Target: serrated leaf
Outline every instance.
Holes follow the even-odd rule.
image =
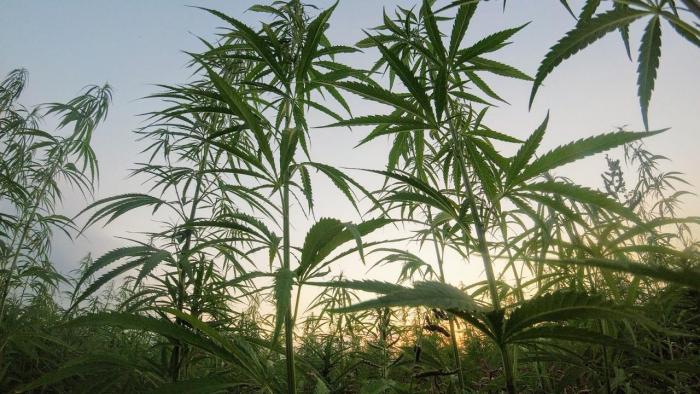
[[[540,125],[528,138],[521,146],[512,160],[506,174],[506,177],[509,182],[517,176],[527,164],[534,155],[541,142],[547,126],[549,117],[549,112]]]
[[[450,39],[450,47],[449,52],[450,58],[454,59],[468,28],[470,21],[476,10],[478,2],[460,5],[456,14]]]
[[[414,283],[414,288],[406,288],[388,293],[383,296],[373,300],[362,302],[346,307],[333,310],[333,312],[340,313],[347,313],[370,309],[388,307],[416,307],[421,306],[431,308],[450,309],[470,312],[482,310],[470,296],[459,289],[448,284],[437,282],[424,281]]]
[[[617,306],[605,300],[602,296],[570,291],[558,291],[553,293],[537,297],[526,301],[514,310],[507,319],[504,326],[504,338],[507,340],[542,322],[561,322],[576,319],[630,319],[654,327],[658,327],[655,323],[628,308]]]
[[[423,0],[421,11],[424,17],[424,24],[426,31],[434,52],[438,55],[439,59],[444,60],[446,57],[446,52],[436,20],[431,8],[431,1]]]
[[[646,14],[646,12],[636,10],[620,8],[616,9],[597,15],[585,23],[578,25],[570,31],[553,46],[545,56],[540,65],[534,80],[529,102],[531,108],[537,91],[544,80],[560,63],[599,39],[611,31],[628,25]]]
[[[574,201],[592,205],[612,212],[632,221],[639,223],[640,221],[639,217],[630,209],[600,192],[589,188],[572,184],[553,181],[547,181],[545,182],[535,183],[524,186],[523,189],[531,191],[550,193],[562,196]]]
[[[402,96],[385,89],[377,85],[371,85],[359,82],[349,81],[337,81],[329,84],[359,95],[368,99],[381,103],[389,105],[395,108],[400,109],[419,117],[423,117],[422,111],[411,103],[403,98]]]
[[[500,48],[508,39],[528,25],[527,23],[518,27],[504,30],[487,36],[468,48],[460,51],[455,61],[459,64],[468,61],[473,58]]]
[[[660,130],[651,132],[632,132],[622,131],[604,134],[583,139],[555,148],[536,159],[529,165],[525,167],[517,177],[520,182],[543,174],[556,168],[594,154],[598,153],[635,141],[661,133],[666,130]]]
[[[434,117],[429,98],[425,90],[411,70],[400,58],[380,42],[375,42],[383,57],[391,69],[399,78],[414,98],[415,98],[422,109],[425,117],[432,120]]]
[[[643,34],[639,50],[637,74],[638,72],[638,94],[640,101],[640,106],[645,127],[648,131],[648,112],[649,104],[654,86],[661,53],[661,33],[660,18],[656,15],[648,23]]]
[[[637,263],[629,261],[619,261],[596,258],[597,259],[590,258],[586,259],[550,259],[544,260],[545,263],[558,266],[562,266],[573,265],[585,267],[594,267],[643,276],[651,278],[681,285],[700,290],[700,272],[696,269],[672,269],[661,266]]]
[[[284,268],[280,268],[275,274],[274,281],[274,296],[276,308],[275,321],[274,329],[272,335],[272,344],[276,343],[285,319],[291,308],[291,294],[294,281],[294,273],[288,269]]]

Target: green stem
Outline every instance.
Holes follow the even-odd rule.
[[[501,355],[505,373],[506,385],[506,389],[509,394],[514,394],[517,392],[515,386],[513,372],[513,367],[511,359],[508,352],[507,345],[503,344],[499,346],[499,348]]]
[[[184,312],[184,301],[186,297],[186,289],[185,284],[186,280],[184,270],[185,261],[190,257],[188,255],[191,248],[193,230],[188,229],[183,247],[178,258],[176,267],[178,279],[178,292],[176,302],[177,311]],[[170,366],[171,378],[174,382],[179,380],[184,362],[184,356],[187,349],[180,341],[176,341],[171,355]],[[203,172],[206,158],[202,158],[199,165],[195,190],[188,218],[188,222],[192,222],[196,217],[197,208],[201,193]],[[184,325],[184,321],[176,317],[176,323],[180,325]],[[208,148],[208,144],[205,144],[203,148],[204,153]]]
[[[296,384],[294,359],[293,336],[294,320],[292,314],[291,308],[287,308],[284,321],[285,335],[285,349],[287,380],[287,392],[291,394],[296,394]],[[282,200],[283,210],[283,268],[289,271],[291,258],[290,245],[289,190],[288,169],[281,169],[284,171],[283,180],[283,196]]]
[[[453,121],[449,113],[449,108],[446,108],[446,115],[449,120],[449,128],[453,139],[454,153],[460,166],[462,179],[467,193],[467,201],[477,236],[479,253],[481,254],[488,282],[489,290],[494,308],[494,312],[499,313],[501,309],[494,271],[493,272],[492,261],[486,240],[485,227],[480,217],[474,193],[465,158],[461,137],[457,131]],[[515,393],[515,386],[513,378],[512,364],[505,344],[498,344],[502,347],[501,354],[506,377],[506,385],[509,393]],[[461,224],[464,232],[465,244],[468,244],[469,230],[468,226]]]
[[[454,319],[453,315],[449,314],[449,324],[451,345],[454,361],[458,376],[459,392],[464,393],[466,387],[463,374],[458,344],[456,340],[456,333]],[[444,262],[442,254],[438,245],[438,242],[432,222],[432,215],[429,207],[427,214],[429,223],[430,223],[433,235],[433,243],[438,264],[441,283],[446,283],[444,272]]]

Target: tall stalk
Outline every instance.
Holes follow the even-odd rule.
[[[287,391],[292,394],[296,393],[296,383],[294,353],[294,322],[291,308],[287,308],[284,318],[285,342],[286,372],[287,370]],[[290,270],[291,262],[290,240],[289,189],[287,170],[283,170],[282,203],[283,227],[283,269]]]
[[[486,239],[486,231],[480,215],[478,209],[465,157],[462,137],[459,133],[450,114],[449,103],[445,109],[449,130],[452,137],[454,150],[453,153],[458,161],[463,184],[467,193],[466,198],[476,234],[477,233],[478,249],[482,259],[487,278],[489,290],[495,314],[502,313],[497,287],[497,280],[493,269],[491,256]],[[506,344],[500,344],[499,349],[501,356],[505,373],[507,391],[511,394],[516,392],[512,368],[513,368]],[[466,246],[469,242],[469,227],[461,224],[464,234],[464,240]]]
[[[452,352],[456,370],[458,375],[459,391],[460,393],[464,393],[466,388],[463,373],[459,349],[456,337],[456,333],[454,316],[450,313],[448,315],[450,339]],[[441,252],[439,245],[435,228],[432,223],[433,221],[430,207],[427,208],[428,221],[431,227],[434,249],[438,264],[440,280],[442,283],[446,283],[444,271],[444,259],[443,261],[444,250]]]

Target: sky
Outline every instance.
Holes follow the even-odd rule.
[[[0,77],[21,66],[29,71],[28,85],[20,101],[29,106],[47,102],[66,101],[78,94],[85,85],[108,83],[114,88],[114,99],[108,119],[95,133],[93,145],[100,163],[101,177],[96,199],[126,192],[145,192],[143,179],[128,178],[130,170],[147,158],[139,153],[147,144],[137,141],[132,131],[144,125],[145,118],[138,115],[159,107],[158,101],[141,99],[159,90],[153,85],[184,83],[191,77],[185,52],[202,50],[198,36],[212,41],[223,22],[191,5],[216,9],[254,26],[260,15],[246,10],[253,1],[95,0],[0,0]],[[531,83],[505,78],[489,78],[493,88],[511,103],[492,110],[487,120],[492,128],[520,137],[529,135],[550,111],[550,121],[542,149],[626,126],[631,130],[643,129],[636,92],[636,64],[628,60],[618,34],[612,34],[560,65],[545,81],[531,110],[527,106]],[[697,194],[700,183],[699,127],[700,91],[700,52],[682,39],[665,23],[662,27],[662,58],[650,111],[650,129],[671,128],[666,133],[646,141],[649,150],[672,159],[663,169],[682,171],[691,185],[686,189]],[[512,39],[513,43],[499,51],[495,59],[534,75],[545,52],[576,23],[557,0],[509,1],[504,13],[500,0],[482,3],[466,37],[467,45],[490,33],[532,22]],[[341,167],[383,168],[389,147],[385,140],[351,149],[368,131],[359,128],[350,132],[346,129],[313,129],[312,155],[315,160]],[[125,242],[117,237],[132,237],[154,225],[146,210],[143,215],[131,215],[104,228],[96,227],[77,240],[57,239],[54,243],[54,261],[63,272],[73,269],[87,252],[98,255]],[[340,0],[330,22],[329,37],[333,43],[351,45],[364,37],[362,30],[381,24],[382,8],[390,12],[398,5],[410,7],[418,1]],[[358,217],[327,181],[316,184],[316,217],[331,216],[357,221]],[[559,172],[590,187],[601,187],[600,173],[606,168],[603,154],[569,165]],[[63,208],[65,214],[73,215],[88,203],[78,194],[68,193]],[[372,52],[343,59],[354,67],[368,67],[377,54]],[[350,102],[355,114],[372,113],[380,109],[353,97]],[[689,197],[682,213],[700,216],[698,197]],[[456,268],[464,282],[472,282],[470,275],[480,275],[479,264],[467,271]],[[641,24],[631,29],[633,59],[641,36]],[[294,236],[301,241],[309,221],[298,220]],[[350,266],[342,269],[362,276],[367,269]],[[324,0],[312,2],[323,9],[332,3]],[[610,155],[622,158],[619,149]],[[571,1],[575,9],[583,2]],[[377,180],[366,179],[370,185]]]

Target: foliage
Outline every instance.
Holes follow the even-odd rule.
[[[266,21],[254,27],[219,11],[202,9],[226,26],[219,40],[190,55],[193,79],[184,85],[164,85],[149,98],[163,103],[163,108],[148,115],[149,125],[137,131],[151,157],[133,175],[148,178],[150,190],[108,197],[91,203],[74,218],[58,214],[63,188],[69,185],[90,196],[99,172],[90,144],[93,133],[106,116],[111,96],[110,87],[89,87],[75,100],[28,109],[18,104],[28,74],[14,70],[0,85],[0,199],[4,210],[0,215],[0,386],[3,392],[343,392],[486,392],[659,391],[697,391],[699,256],[692,229],[700,220],[676,215],[684,192],[679,172],[661,172],[662,156],[651,153],[644,142],[666,130],[649,130],[647,116],[660,56],[662,19],[696,46],[698,9],[692,1],[615,1],[608,10],[598,1],[586,0],[573,28],[548,51],[534,77],[495,58],[524,25],[473,38],[468,25],[479,16],[480,1],[422,2],[412,9],[398,8],[354,46],[335,45],[326,36],[336,5],[324,10],[293,0],[250,7]],[[531,103],[545,78],[562,62],[615,29],[621,33],[629,54],[629,24],[647,18],[638,60],[639,96],[646,131],[620,130],[582,138],[542,153],[550,115],[523,140],[489,127],[488,108],[505,100],[488,85],[492,78],[508,77],[516,83],[533,83]],[[98,223],[107,224],[148,208],[160,227],[98,257],[87,256],[72,275],[58,273],[49,256],[53,230],[57,228],[72,236]],[[388,137],[391,146],[385,169],[367,169],[360,177],[310,157],[313,128],[370,126],[360,145]],[[316,177],[325,177],[362,217],[354,222],[314,215]],[[579,185],[562,176],[563,166],[608,151],[601,190]],[[349,279],[335,272],[347,264],[399,265],[397,282]],[[480,261],[485,280],[449,277],[446,262]],[[378,56],[370,70],[360,70],[339,61],[364,51]],[[348,103],[349,94],[379,104],[371,115],[354,116]],[[296,212],[313,222],[297,245],[292,232]],[[58,119],[56,132],[41,131],[38,121],[46,116]],[[368,190],[363,181],[373,176],[384,181],[379,190]],[[397,240],[378,235],[391,225],[402,234]],[[305,307],[301,291],[316,294]],[[624,158],[616,159],[615,147],[624,149]]]

